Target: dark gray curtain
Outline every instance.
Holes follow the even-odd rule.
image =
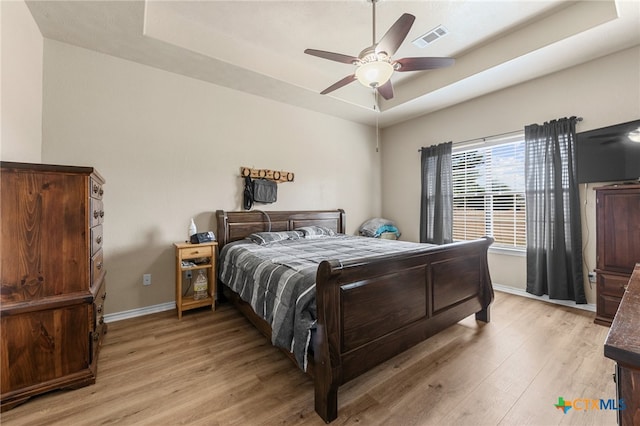
[[[551,299],[573,300],[577,303],[586,303],[583,281],[581,223],[579,195],[576,175],[575,152],[575,139],[576,117],[551,121],[542,125],[534,124],[525,127],[526,232],[527,238],[527,284],[526,291],[539,296],[547,293]]]
[[[421,149],[422,180],[421,201],[420,232],[420,241],[426,243],[440,244],[452,242],[453,222],[452,152],[452,143],[449,142]]]

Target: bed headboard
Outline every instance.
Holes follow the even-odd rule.
[[[263,211],[259,210],[239,211],[216,210],[217,230],[217,237],[220,248],[230,242],[242,239],[255,232],[292,230],[305,226],[315,225],[327,227],[339,233],[345,233],[345,212],[341,209],[336,210],[300,211]]]

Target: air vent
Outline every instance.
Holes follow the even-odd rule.
[[[440,25],[414,40],[412,43],[418,47],[423,48],[448,34],[448,30],[444,27]]]

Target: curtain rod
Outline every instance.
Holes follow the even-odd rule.
[[[461,144],[476,141],[485,141],[488,139],[504,136],[505,136],[517,133],[522,132],[525,130],[523,129],[518,129],[520,130],[515,130],[513,131],[496,134],[489,136],[482,137],[465,140],[456,142],[455,144]],[[584,119],[581,117],[577,117],[576,120],[578,122],[582,121]],[[423,151],[421,147],[418,151],[419,152]]]

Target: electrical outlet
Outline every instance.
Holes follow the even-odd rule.
[[[589,272],[588,274],[588,278],[590,283],[595,283],[596,281],[596,276],[595,272]]]
[[[144,286],[148,286],[151,285],[151,274],[144,274],[143,277],[143,284]]]

